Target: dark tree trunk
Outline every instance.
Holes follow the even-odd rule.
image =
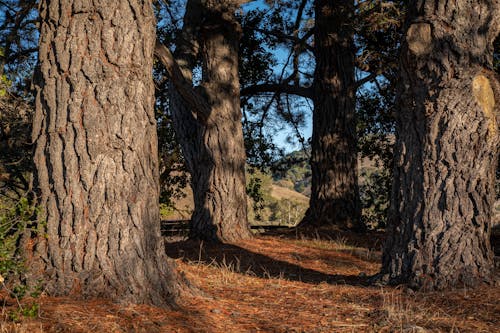
[[[413,1],[409,9],[401,58],[400,111],[397,116],[397,132],[393,189],[387,242],[384,250],[382,275],[392,283],[406,283],[415,288],[432,289],[471,286],[490,280],[493,268],[493,255],[489,239],[494,198],[494,184],[499,142],[498,127],[498,80],[491,71],[493,43],[498,31],[499,7],[487,1],[448,1]]]
[[[146,303],[166,306],[175,299],[182,287],[173,262],[166,257],[159,229],[159,197],[156,123],[153,110],[154,92],[152,77],[153,53],[155,42],[154,16],[150,1],[122,0],[95,5],[82,1],[42,1],[40,9],[41,24],[40,28],[39,63],[36,74],[36,112],[33,128],[33,138],[35,145],[36,184],[39,190],[39,202],[44,210],[47,237],[38,237],[33,247],[27,249],[33,279],[42,278],[47,292],[53,295],[79,294],[85,297],[105,297],[121,302]]]
[[[205,21],[201,29],[201,54],[203,69],[202,89],[210,107],[210,115],[205,123],[204,142],[205,146],[210,152],[210,158],[204,168],[199,170],[195,197],[198,202],[193,217],[191,235],[198,238],[219,239],[223,241],[232,242],[251,237],[247,216],[245,165],[246,159],[241,121],[242,117],[240,106],[240,89],[238,71],[238,47],[241,30],[233,14],[236,8],[231,1],[208,1],[204,16]]]
[[[353,30],[352,21],[354,17],[354,4],[352,0],[333,1],[315,0],[315,39],[314,46],[316,62],[314,77],[314,104],[311,167],[312,171],[312,183],[310,205],[302,224],[323,225],[335,225],[344,229],[362,229],[360,218],[361,209],[357,179],[357,145],[355,107],[355,76]]]
[[[251,237],[247,216],[245,169],[245,156],[239,99],[238,52],[240,29],[234,16],[235,4],[230,1],[209,1],[202,3],[198,0],[188,2],[182,39],[184,43],[179,45],[174,55],[186,79],[192,79],[190,70],[194,67],[198,45],[197,36],[200,42],[200,53],[202,61],[203,81],[198,90],[208,106],[208,116],[195,118],[172,83],[171,98],[174,124],[191,176],[191,184],[194,195],[195,208],[191,221],[191,237],[211,241],[234,242]]]

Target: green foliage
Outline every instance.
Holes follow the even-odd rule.
[[[399,50],[402,33],[402,27],[406,9],[404,1],[391,1],[369,0],[359,4],[354,25],[356,32],[356,43],[358,47],[357,66],[363,71],[369,73],[375,73],[393,81],[398,77],[398,60]]]
[[[362,206],[362,218],[366,226],[376,229],[385,227],[390,199],[392,177],[393,155],[393,147],[395,139],[395,122],[394,115],[397,111],[396,100],[396,87],[386,80],[382,80],[383,82],[377,85],[376,89],[362,91],[358,94],[357,105],[357,111],[358,121],[357,125],[358,141],[358,149],[363,162],[370,161],[370,166],[361,166],[360,181],[360,195]]]
[[[261,83],[270,80],[272,73],[272,66],[276,66],[276,60],[273,55],[269,50],[269,46],[264,39],[264,36],[258,32],[263,20],[265,16],[262,10],[256,9],[248,12],[244,15],[238,13],[237,18],[242,28],[243,33],[240,40],[239,57],[239,71],[240,83],[243,87],[248,85]]]
[[[173,129],[171,120],[167,114],[162,114],[158,112],[157,115],[159,148],[160,174],[160,202],[172,208],[175,200],[185,197],[185,193],[184,189],[188,186],[189,178],[180,146],[175,139],[175,134]]]
[[[160,216],[162,220],[164,220],[171,216],[174,212],[175,211],[174,207],[171,206],[173,205],[170,201],[167,205],[167,203],[160,203]]]
[[[44,226],[44,223],[35,223],[35,218],[39,213],[39,209],[31,203],[27,198],[23,197],[19,201],[12,203],[2,201],[0,207],[0,270],[1,284],[9,293],[11,297],[16,299],[19,306],[16,311],[12,311],[9,315],[10,319],[14,321],[19,321],[22,316],[27,317],[34,317],[38,315],[39,307],[38,303],[33,303],[28,306],[22,306],[19,301],[27,295],[37,298],[41,292],[41,285],[31,286],[26,283],[24,277],[26,266],[20,250],[20,242],[21,238],[27,229],[31,229],[39,234]],[[36,229],[33,228],[36,224]]]
[[[24,263],[18,252],[18,247],[20,238],[24,231],[32,224],[33,218],[37,213],[38,211],[34,206],[30,204],[27,198],[21,198],[18,202],[11,206],[0,206],[0,275],[7,279],[11,276],[21,274],[24,270]]]
[[[249,214],[249,219],[256,221],[263,221],[267,216],[266,212],[265,214],[266,205],[271,199],[271,190],[272,180],[271,176],[258,169],[252,167],[248,167],[246,172],[247,178],[246,192],[250,199],[251,203],[251,207]]]
[[[26,265],[20,247],[20,241],[25,232],[29,230],[40,233],[45,224],[36,222],[36,217],[40,212],[38,208],[31,203],[27,198],[24,197],[16,202],[7,202],[3,200],[0,205],[0,275],[2,278],[2,284],[9,292],[11,297],[18,301],[29,294],[32,297],[39,297],[41,290],[41,285],[33,286],[27,285],[23,277],[26,270]],[[29,316],[34,307],[24,308],[19,305],[21,312],[18,313]]]
[[[308,206],[307,202],[302,202],[293,198],[273,197],[273,185],[277,185],[287,180],[281,179],[275,182],[269,173],[251,167],[247,171],[247,193],[250,199],[249,206],[249,211],[248,215],[250,223],[256,225],[264,223],[265,224],[288,225],[292,226],[298,224],[302,219]]]
[[[363,171],[361,175],[363,181],[360,185],[360,192],[362,204],[362,216],[363,222],[368,228],[375,229],[382,229],[386,227],[386,223],[389,205],[389,194],[390,192],[392,179],[391,172],[387,169],[382,168],[372,172]]]
[[[160,170],[160,202],[171,208],[173,207],[174,201],[186,196],[184,190],[188,186],[189,178],[181,148],[176,139],[171,116],[168,105],[168,81],[157,82],[156,89],[156,108],[155,108],[157,123],[158,147]],[[161,77],[164,69],[155,65],[155,76]]]
[[[40,307],[38,303],[34,302],[27,306],[20,306],[17,310],[9,312],[9,319],[14,322],[21,322],[23,317],[30,318],[34,318],[38,317],[40,309]]]
[[[31,128],[31,124],[33,113],[33,107],[28,103],[26,98],[11,92],[12,88],[8,86],[9,82],[5,76],[0,76],[0,93],[1,91],[0,101],[0,197],[6,197],[19,199],[29,189],[29,175],[32,169],[32,163]]]
[[[298,192],[303,194],[308,195],[310,190],[312,176],[309,162],[310,154],[310,149],[295,151],[286,155],[286,156],[275,163],[272,168],[273,174],[273,180],[278,181],[287,180],[293,183],[293,189]]]
[[[169,106],[169,87],[168,74],[162,63],[156,62],[154,65],[153,72],[155,83],[155,94],[156,100],[155,109],[155,113],[157,124],[160,182],[160,202],[162,205],[160,209],[160,213],[163,217],[167,217],[173,213],[174,201],[185,197],[185,193],[184,189],[188,186],[189,179],[183,155],[179,144],[176,138]],[[175,0],[168,0],[166,1],[156,1],[153,3],[157,22],[157,38],[165,45],[172,48],[182,26],[185,1]]]
[[[274,200],[269,203],[270,209],[272,213],[269,220],[273,223],[281,225],[296,226],[303,218],[308,207],[308,205],[292,199],[286,198],[287,199]]]
[[[12,83],[5,74],[1,75],[0,76],[0,98],[4,97],[7,95],[7,91],[8,89],[12,84]],[[1,52],[1,47],[0,50]]]
[[[403,22],[406,10],[405,3],[400,1],[387,1],[372,0],[361,3],[357,11],[356,33],[356,43],[359,48],[357,63],[358,68],[365,72],[377,75],[373,85],[358,92],[357,101],[357,115],[358,149],[364,162],[368,160],[374,165],[361,170],[360,179],[360,194],[363,208],[362,217],[366,225],[373,228],[385,228],[391,190],[394,134],[394,115],[397,111],[396,101],[397,83],[399,75],[398,70],[398,58]]]
[[[30,94],[29,90],[32,82],[33,72],[37,59],[37,48],[39,35],[37,26],[38,8],[36,0],[3,0],[0,5],[1,11],[0,17],[2,21],[2,27],[0,30],[0,44],[2,48],[0,54],[0,70],[0,74],[6,74],[12,81],[12,88],[17,94],[25,96]]]
[[[248,164],[262,168],[269,167],[284,156],[284,151],[275,140],[286,133],[286,140],[295,145],[299,143],[304,145],[306,141],[300,132],[305,126],[306,113],[310,110],[310,103],[303,98],[288,94],[275,92],[252,92],[252,87],[267,83],[279,83],[311,86],[311,72],[314,67],[311,55],[306,52],[310,27],[307,19],[311,14],[312,2],[308,2],[305,12],[300,16],[305,19],[300,19],[294,24],[300,2],[287,0],[276,2],[268,3],[269,7],[261,6],[242,12],[238,16],[242,29],[242,37],[240,41],[240,55],[239,60],[240,82],[242,89],[241,105],[243,116],[243,128]],[[300,46],[295,47],[293,40],[284,36],[294,36],[298,38],[304,38]],[[283,52],[289,53],[287,57]]]

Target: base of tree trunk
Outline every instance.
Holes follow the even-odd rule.
[[[241,221],[235,221],[231,222],[225,221],[216,221],[210,218],[198,219],[193,215],[190,230],[189,238],[195,240],[199,240],[218,243],[237,243],[240,241],[252,238],[253,235],[247,223],[246,219],[242,218]]]
[[[305,227],[324,228],[343,230],[347,230],[357,232],[366,232],[366,227],[359,219],[351,218],[347,216],[337,216],[330,214],[326,213],[320,215],[313,213],[311,208],[309,208],[301,222],[298,225],[299,228]]]
[[[135,264],[127,267],[118,268],[115,272],[105,271],[63,271],[46,264],[49,259],[40,250],[45,247],[44,241],[38,242],[35,250],[29,248],[29,243],[34,244],[34,239],[27,239],[27,264],[30,268],[25,277],[28,286],[41,287],[46,294],[54,297],[67,296],[86,299],[99,298],[109,299],[114,302],[122,304],[147,304],[167,308],[177,308],[184,298],[197,295],[201,292],[195,287],[178,271],[174,260],[164,255],[159,255],[157,259],[149,258],[137,259]]]

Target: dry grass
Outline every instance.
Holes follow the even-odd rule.
[[[178,267],[194,285],[203,291],[204,296],[185,298],[178,310],[166,310],[142,305],[120,305],[101,300],[81,301],[65,298],[40,297],[40,318],[28,319],[19,324],[6,321],[0,323],[0,333],[7,332],[497,332],[500,325],[500,287],[483,287],[476,290],[462,290],[450,292],[415,293],[404,288],[374,287],[366,285],[367,276],[378,272],[379,253],[372,246],[374,237],[361,238],[353,235],[344,235],[337,238],[314,235],[310,237],[262,237],[237,245],[210,245],[187,241],[169,244],[167,253],[176,259]]]
[[[276,199],[278,200],[287,199],[296,201],[307,205],[309,202],[309,197],[306,196],[301,193],[298,192],[291,189],[274,184],[271,187],[271,196]]]

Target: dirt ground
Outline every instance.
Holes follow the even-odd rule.
[[[114,304],[104,300],[80,300],[42,296],[34,300],[23,298],[22,303],[26,308],[32,301],[40,305],[37,318],[23,318],[17,323],[7,318],[19,306],[4,294],[0,332],[234,332],[500,332],[500,286],[484,286],[474,290],[465,289],[449,292],[416,292],[400,287],[377,287],[367,285],[367,277],[378,272],[382,235],[377,233],[363,235],[321,232],[293,232],[267,235],[235,245],[215,245],[172,238],[167,245],[167,254],[174,259],[178,268],[199,292],[200,296],[185,297],[176,309],[167,310],[144,305]]]

